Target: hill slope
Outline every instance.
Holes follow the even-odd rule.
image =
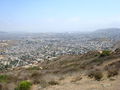
[[[74,90],[72,89],[78,90],[82,89],[83,90],[91,90],[95,89],[100,90],[102,89],[107,90],[117,90],[119,89],[120,75],[119,77],[120,63],[120,49],[116,49],[116,51],[112,52],[107,53],[109,54],[104,53],[100,53],[96,51],[85,53],[87,54],[79,55],[69,55],[61,56],[54,60],[50,61],[47,60],[36,65],[29,66],[16,68],[13,70],[8,70],[5,72],[1,72],[0,79],[0,90],[14,90],[14,88],[18,87],[19,83],[23,81],[27,81],[32,83],[32,85],[31,90]]]

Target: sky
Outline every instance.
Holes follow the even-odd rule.
[[[15,32],[13,31],[20,32],[63,32],[90,31],[103,28],[120,28],[120,0],[0,0],[0,31],[6,31]]]

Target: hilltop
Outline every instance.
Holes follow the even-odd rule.
[[[14,88],[18,87],[19,83],[23,82],[30,82],[31,88],[31,90],[73,90],[75,87],[75,90],[80,90],[78,89],[87,90],[91,90],[95,89],[99,90],[103,89],[108,90],[117,90],[119,89],[120,75],[119,77],[120,61],[120,49],[116,49],[115,51],[99,51],[101,52],[96,51],[92,51],[85,54],[77,55],[67,55],[61,56],[53,60],[47,60],[43,62],[39,62],[38,64],[14,68],[14,70],[9,70],[2,72],[1,71],[0,80],[0,90],[14,90]]]

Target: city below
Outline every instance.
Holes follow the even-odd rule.
[[[68,55],[80,55],[86,53],[90,51],[95,51],[110,50],[114,50],[120,45],[118,45],[120,38],[120,29],[116,28],[109,28],[111,29],[107,29],[97,30],[93,32],[87,33],[30,33],[20,34],[1,32],[0,35],[0,39],[1,37],[0,44],[0,70],[3,70],[10,69],[23,66],[27,66],[34,65],[40,62],[47,60],[53,60],[59,56]],[[7,37],[4,37],[5,36]]]

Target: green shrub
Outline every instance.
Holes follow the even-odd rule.
[[[101,53],[100,57],[109,56],[111,53],[111,51],[107,50],[105,50]]]
[[[32,83],[27,81],[21,81],[18,86],[15,90],[30,90],[30,89],[32,85]]]
[[[6,75],[0,75],[0,82],[7,82],[8,80],[8,76]]]

